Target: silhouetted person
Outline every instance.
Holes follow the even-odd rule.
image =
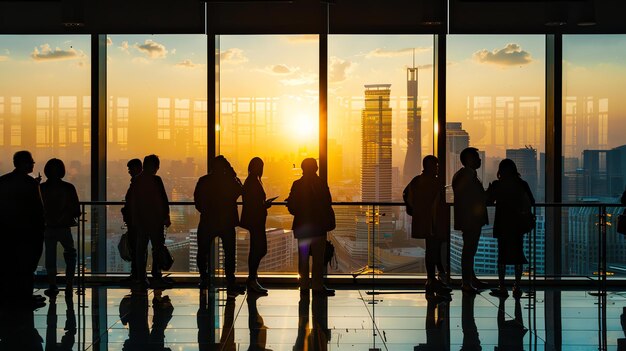
[[[58,322],[56,297],[51,297],[47,315],[46,344],[45,349],[47,351],[70,351],[74,349],[77,330],[76,319],[73,303],[73,294],[69,293],[65,293],[66,308],[66,318],[64,328],[65,333],[61,338],[60,343],[57,343],[57,326]]]
[[[528,330],[528,329],[524,327],[520,298],[515,298],[515,303],[514,320],[506,320],[505,305],[506,297],[500,296],[499,306],[497,318],[498,328],[498,346],[494,347],[494,351],[524,351],[523,341],[524,337]]]
[[[332,203],[331,196],[327,183],[316,174],[318,168],[316,160],[312,158],[305,158],[301,165],[303,173],[302,177],[293,183],[287,202],[287,208],[294,217],[292,229],[298,241],[298,267],[300,283],[300,294],[308,293],[309,285],[309,256],[312,256],[311,286],[314,292],[334,296],[334,290],[326,288],[323,284],[324,264],[327,231],[334,229],[334,214],[331,207]]]
[[[530,213],[531,207],[535,201],[529,186],[520,176],[514,162],[510,159],[504,159],[500,162],[497,174],[498,179],[490,184],[487,191],[489,205],[495,203],[496,207],[493,229],[493,235],[498,239],[498,264],[499,288],[492,291],[492,295],[501,296],[509,296],[505,284],[506,265],[515,265],[515,283],[513,289],[514,296],[521,296],[522,292],[520,287],[523,265],[528,263],[524,253],[523,241],[525,232],[522,212],[526,211]]]
[[[40,296],[33,296],[34,276],[43,248],[44,234],[44,212],[39,185],[39,180],[29,176],[33,169],[35,163],[29,151],[19,151],[14,154],[13,158],[14,170],[0,177],[0,226],[3,232],[3,243],[0,247],[0,262],[6,269],[3,278],[0,282],[0,303],[19,304],[25,304],[36,307],[40,307],[45,299]]]
[[[463,284],[462,289],[467,292],[477,293],[479,289],[486,288],[487,284],[479,281],[475,276],[474,267],[474,259],[478,246],[482,226],[488,223],[488,219],[486,207],[486,195],[482,184],[477,175],[476,170],[480,168],[481,164],[481,160],[476,148],[469,147],[463,150],[460,155],[460,159],[463,166],[454,176],[452,181],[452,185],[454,193],[454,229],[462,231],[463,239],[463,245],[461,263]]]
[[[474,305],[476,294],[471,292],[462,292],[462,323],[463,341],[461,349],[463,351],[478,351],[482,349],[474,316]]]
[[[162,179],[156,174],[160,166],[160,161],[156,155],[149,155],[144,158],[143,171],[133,179],[129,191],[127,205],[130,209],[131,225],[136,232],[137,238],[135,249],[135,258],[137,275],[133,284],[133,288],[135,292],[145,291],[147,287],[146,276],[146,265],[148,240],[151,244],[153,261],[152,266],[152,288],[167,288],[170,284],[163,279],[157,253],[164,245],[165,240],[164,227],[170,227],[169,207],[168,200]]]
[[[123,279],[123,282],[128,283],[132,283],[136,279],[137,271],[136,260],[134,259],[135,253],[134,253],[137,243],[137,235],[136,231],[132,225],[132,220],[130,211],[126,203],[121,210],[124,222],[127,228],[128,241],[131,253],[131,272],[130,276]],[[136,158],[128,161],[127,166],[129,174],[131,178],[131,183],[143,170],[142,160]],[[125,196],[125,201],[128,202],[130,189],[130,186]]]
[[[260,157],[254,157],[250,162],[248,168],[248,176],[243,185],[243,193],[242,195],[243,203],[240,226],[248,230],[250,234],[250,249],[248,258],[249,276],[248,274],[247,285],[248,291],[252,291],[262,294],[267,294],[267,289],[263,288],[258,282],[258,270],[261,259],[267,254],[267,241],[265,227],[267,215],[267,209],[271,206],[271,202],[266,201],[266,195],[261,180],[264,164]]]
[[[428,294],[447,294],[452,290],[442,281],[437,279],[435,272],[436,267],[445,274],[441,257],[441,245],[447,238],[445,197],[443,184],[438,177],[438,159],[432,155],[423,158],[423,169],[422,174],[414,177],[404,190],[403,197],[406,206],[407,214],[412,216],[411,236],[415,239],[425,239],[426,251],[425,261],[427,274],[426,290]]]
[[[237,206],[237,200],[242,193],[242,185],[233,168],[224,156],[216,156],[211,165],[211,172],[198,180],[194,193],[195,208],[201,213],[197,234],[198,247],[197,262],[201,280],[200,287],[209,287],[210,276],[208,263],[212,245],[216,237],[221,237],[225,258],[225,270],[228,294],[240,294],[245,292],[245,288],[236,284],[235,276],[236,262],[236,248],[235,227],[239,225],[239,220]]]
[[[620,315],[620,324],[625,337],[626,335],[626,307],[622,307],[622,312]],[[618,338],[617,341],[617,351],[626,351],[626,338]],[[623,200],[624,196],[622,196]]]
[[[59,293],[56,282],[57,268],[57,242],[63,246],[63,255],[66,267],[65,273],[66,277],[66,294],[71,294],[75,272],[77,255],[72,235],[71,228],[78,225],[78,218],[80,214],[80,208],[78,196],[75,188],[72,184],[62,180],[66,173],[64,164],[60,159],[52,158],[46,164],[43,171],[48,180],[41,184],[41,191],[45,213],[45,230],[44,234],[45,246],[45,263],[49,288],[44,291],[47,296],[55,296]]]
[[[257,301],[260,295],[256,294],[250,294],[247,296],[248,314],[248,323],[250,334],[250,341],[248,351],[272,351],[266,348],[267,338],[267,327],[264,323],[263,317],[259,314],[257,306]]]
[[[414,351],[450,351],[450,341],[447,331],[449,327],[444,324],[448,323],[444,316],[447,314],[443,310],[450,308],[447,301],[442,302],[439,298],[433,297],[427,297],[427,311],[425,320],[426,342],[425,344],[420,344],[414,347]]]

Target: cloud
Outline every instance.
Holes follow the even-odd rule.
[[[107,37],[107,46],[109,46],[113,44],[113,42],[111,38],[109,37]]]
[[[184,59],[184,60],[175,64],[176,67],[189,69],[193,69],[200,68],[204,66],[203,64],[198,64],[194,63],[189,59]]]
[[[288,42],[293,43],[311,43],[318,42],[320,36],[312,34],[310,35],[290,35],[286,37]]]
[[[235,65],[247,62],[248,58],[244,54],[242,49],[236,48],[231,48],[227,50],[220,52],[220,64],[228,64]]]
[[[519,44],[514,43],[510,43],[501,49],[494,49],[492,52],[485,49],[477,51],[473,54],[473,58],[480,63],[491,64],[501,66],[516,66],[525,65],[531,63],[533,60],[529,52],[523,50]]]
[[[128,53],[129,45],[127,41],[122,41],[121,45],[118,48],[124,52]]]
[[[366,58],[380,57],[385,58],[397,57],[409,55],[413,54],[413,52],[417,53],[415,54],[432,51],[430,47],[416,47],[414,48],[410,47],[408,48],[404,48],[400,49],[390,50],[382,48],[377,48],[371,51],[366,54]]]
[[[177,49],[175,48],[171,50],[171,54],[174,55],[176,54]]]
[[[9,60],[9,56],[7,55],[0,55],[0,62],[7,61]]]
[[[356,64],[350,61],[344,60],[340,58],[332,56],[330,58],[330,62],[328,70],[329,82],[334,83],[342,82],[346,80],[349,73],[353,71],[356,66]]]
[[[277,64],[275,65],[271,65],[266,67],[262,70],[263,72],[275,75],[289,75],[294,73],[298,71],[300,69],[297,67],[291,67],[285,64]]]
[[[146,39],[144,44],[135,44],[134,47],[141,52],[145,54],[152,59],[161,58],[165,58],[168,53],[168,51],[164,45],[156,42],[150,39]]]
[[[81,51],[79,51],[72,48],[65,50],[58,48],[58,47],[53,50],[48,43],[41,45],[39,50],[36,46],[31,54],[32,59],[39,62],[50,61],[55,61],[77,59],[84,57],[86,55]]]
[[[318,82],[318,78],[316,74],[310,73],[306,73],[308,74],[302,74],[298,77],[296,78],[286,79],[280,80],[280,83],[286,86],[295,86],[308,85],[317,84]]]

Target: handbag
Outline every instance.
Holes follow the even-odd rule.
[[[129,237],[128,232],[125,232],[120,238],[120,240],[118,244],[118,249],[120,256],[123,260],[128,262],[132,261],[132,252],[130,246]]]
[[[324,261],[325,265],[330,265],[328,266],[332,269],[337,269],[338,265],[337,259],[335,253],[335,248],[331,241],[330,240],[326,240],[326,244],[324,257]]]
[[[156,257],[157,259],[156,260],[159,266],[162,270],[168,271],[170,270],[174,262],[174,260],[171,254],[168,249],[165,245],[161,245],[155,252]]]
[[[617,225],[617,229],[616,231],[621,234],[626,235],[626,215],[622,214],[618,216]]]

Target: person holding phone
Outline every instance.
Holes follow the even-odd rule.
[[[258,269],[260,262],[267,252],[267,241],[265,227],[267,215],[267,210],[275,198],[267,200],[261,179],[263,174],[264,164],[261,158],[255,156],[250,162],[248,168],[248,176],[243,185],[243,205],[240,225],[250,232],[250,249],[248,259],[249,273],[247,281],[248,292],[252,291],[261,294],[267,294],[267,290],[260,285],[258,281]]]

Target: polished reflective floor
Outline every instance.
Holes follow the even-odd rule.
[[[274,289],[265,297],[246,295],[228,297],[225,291],[185,288],[157,291],[149,290],[147,296],[132,296],[126,288],[87,288],[84,295],[65,296],[64,292],[34,312],[27,311],[4,313],[2,324],[3,350],[284,350],[571,350],[625,350],[626,292],[609,291],[598,296],[597,291],[569,290],[538,290],[519,299],[491,297],[486,291],[478,295],[468,295],[455,290],[449,302],[426,298],[422,290],[338,290],[335,297],[302,296],[294,289]]]

